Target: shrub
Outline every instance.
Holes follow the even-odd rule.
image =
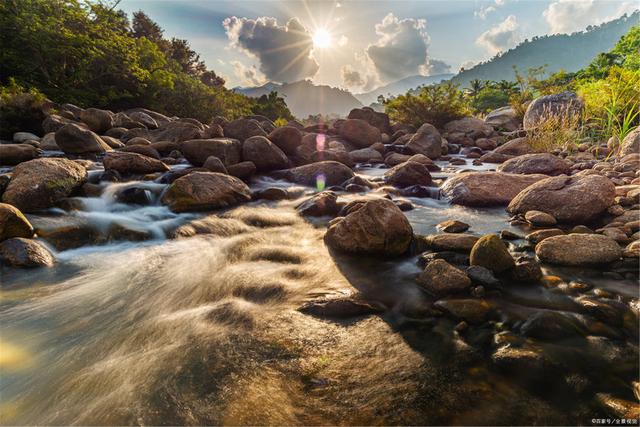
[[[494,87],[487,86],[483,88],[471,99],[470,104],[474,111],[480,113],[487,113],[498,108],[503,107],[509,104],[509,94],[502,90]]]
[[[43,132],[41,124],[44,119],[50,103],[42,93],[35,89],[28,90],[18,84],[11,78],[7,86],[0,86],[0,138],[7,139],[12,138],[13,133],[20,131],[27,131],[42,135]]]
[[[570,149],[572,145],[580,141],[584,135],[585,131],[582,126],[581,117],[568,109],[563,112],[542,111],[542,119],[538,122],[537,127],[528,132],[528,143],[535,149],[542,152],[549,152],[558,149]]]
[[[438,85],[421,87],[416,94],[410,92],[392,99],[384,100],[385,110],[392,120],[403,123],[411,124],[418,127],[425,123],[429,123],[440,128],[450,121],[458,119],[468,115],[470,111],[462,93],[457,86],[449,82]]]

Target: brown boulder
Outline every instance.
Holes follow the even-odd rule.
[[[322,161],[293,168],[283,172],[282,177],[289,181],[300,184],[314,187],[339,185],[354,176],[353,171],[347,166],[341,163],[334,161]]]
[[[368,147],[377,142],[381,142],[381,134],[379,129],[371,125],[364,120],[358,119],[347,119],[340,125],[339,132],[341,136],[356,146],[360,148]]]
[[[29,238],[33,236],[34,232],[33,228],[29,221],[24,216],[20,210],[11,205],[3,203],[0,203],[0,242],[10,238],[18,237]]]
[[[536,152],[534,148],[526,141],[528,141],[526,137],[520,137],[509,141],[495,149],[493,153],[512,156],[519,156],[527,154],[531,154]]]
[[[111,151],[111,147],[101,139],[98,135],[91,131],[83,128],[76,124],[69,123],[57,130],[55,134],[55,141],[59,148],[67,154],[78,154],[103,153],[107,151]]]
[[[211,172],[193,172],[174,181],[167,189],[160,200],[175,212],[197,211],[217,209],[236,205],[251,200],[251,190],[240,180],[232,176]]]
[[[435,259],[427,264],[423,272],[421,272],[417,279],[417,283],[431,294],[435,296],[442,296],[463,291],[471,286],[471,281],[465,272],[451,265],[442,259]]]
[[[327,216],[325,215],[334,216],[339,210],[337,203],[337,195],[331,191],[324,191],[314,195],[297,206],[296,209],[301,215],[308,216]]]
[[[568,163],[561,158],[549,153],[535,153],[522,155],[506,161],[496,169],[501,172],[521,174],[542,174],[551,176],[566,175],[570,174],[570,167]]]
[[[215,138],[213,139],[199,139],[184,141],[180,143],[180,150],[186,159],[195,166],[202,166],[209,156],[213,156],[218,157],[226,167],[240,162],[241,158],[241,145],[238,140],[229,138]]]
[[[616,241],[607,236],[599,234],[570,234],[550,237],[539,243],[535,248],[536,254],[541,261],[556,264],[573,266],[584,265],[595,265],[609,263],[618,260],[622,255],[622,250]]]
[[[130,152],[112,152],[106,154],[103,160],[105,170],[114,170],[124,175],[131,174],[145,174],[157,172],[165,172],[170,170],[162,161],[141,154]]]
[[[414,185],[420,185],[427,186],[431,184],[432,180],[428,169],[424,164],[412,161],[408,161],[393,167],[384,174],[385,180],[387,184],[402,188]]]
[[[390,129],[390,122],[389,118],[387,114],[381,112],[377,112],[369,107],[365,107],[361,108],[356,108],[351,110],[347,118],[350,119],[360,119],[365,121],[371,125],[377,128],[384,133],[389,133]]]
[[[254,163],[259,172],[265,172],[287,168],[289,162],[287,157],[284,152],[264,136],[254,136],[246,139],[242,145],[242,157],[244,161],[250,161]]]
[[[29,144],[0,144],[0,166],[12,166],[38,157],[43,152],[39,149]]]
[[[113,120],[114,116],[111,111],[97,109],[95,108],[88,108],[81,111],[79,115],[80,120],[86,124],[91,131],[98,133],[102,133],[115,126]]]
[[[288,155],[296,155],[296,148],[302,143],[302,134],[299,129],[291,126],[285,126],[274,129],[268,136],[268,139],[274,143],[279,148]]]
[[[525,188],[543,179],[548,178],[544,175],[529,175],[511,174],[499,172],[465,172],[448,179],[442,187],[442,192],[444,196],[450,199],[451,203],[467,206],[497,206],[506,205]]]
[[[15,267],[31,268],[38,267],[47,267],[52,266],[55,262],[53,255],[41,244],[34,240],[17,237],[6,240],[0,243],[0,259],[5,263]]]
[[[416,133],[412,135],[405,146],[408,151],[413,154],[421,154],[426,156],[431,159],[435,160],[442,155],[442,138],[439,132],[433,125],[424,123]]]
[[[255,136],[262,136],[266,137],[267,133],[263,129],[258,121],[253,119],[241,118],[224,124],[223,127],[225,136],[236,139],[242,142],[248,138]]]

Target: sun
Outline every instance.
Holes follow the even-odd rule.
[[[322,49],[330,47],[332,40],[332,36],[327,30],[323,29],[317,29],[313,35],[313,41],[314,47],[320,48]]]

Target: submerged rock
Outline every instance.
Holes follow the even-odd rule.
[[[581,323],[572,315],[558,312],[545,310],[535,313],[524,322],[520,330],[526,336],[542,340],[550,341],[573,337],[584,336],[586,333]]]
[[[446,220],[436,225],[436,228],[446,233],[460,233],[464,232],[468,230],[470,226],[463,222],[456,220]]]
[[[450,299],[446,300],[435,301],[434,306],[449,315],[458,320],[463,320],[473,324],[479,324],[489,319],[493,311],[493,307],[486,301],[481,299]]]
[[[251,200],[251,190],[240,180],[232,176],[211,172],[193,172],[174,181],[167,189],[160,200],[171,209],[176,212],[211,210],[233,206]]]
[[[582,265],[594,265],[610,263],[622,257],[622,250],[618,243],[610,237],[598,234],[570,234],[550,237],[544,240],[537,245],[535,250],[538,257],[541,261],[556,264],[575,266]]]
[[[467,234],[438,234],[423,236],[419,239],[426,247],[437,250],[442,250],[449,251],[447,250],[469,252],[472,248],[479,238],[475,236]]]
[[[361,201],[356,200],[345,207],[346,215],[333,221],[325,233],[325,240],[330,247],[346,252],[355,253],[381,254],[394,256],[404,254],[408,249],[413,236],[411,225],[400,209],[391,201],[385,198]]]
[[[403,188],[413,185],[419,185],[428,186],[432,182],[430,173],[426,166],[420,163],[412,161],[408,161],[395,166],[387,171],[384,176],[386,183],[392,185]]]
[[[451,265],[442,259],[435,259],[427,264],[424,270],[417,278],[417,283],[433,296],[442,296],[463,291],[471,286],[471,281],[465,272]]]
[[[20,210],[11,205],[3,203],[0,203],[0,242],[15,237],[30,238],[33,236],[34,232],[33,228],[29,221],[24,216]]]
[[[341,318],[347,318],[380,313],[385,312],[385,307],[378,303],[359,300],[351,297],[345,297],[343,298],[330,298],[311,301],[304,304],[298,308],[300,312],[320,317]]]
[[[0,243],[0,259],[4,262],[15,267],[24,267],[28,268],[48,266],[52,266],[55,262],[53,255],[41,244],[34,240],[16,237],[16,238],[7,239]]]

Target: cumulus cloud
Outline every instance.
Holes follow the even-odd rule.
[[[232,46],[241,49],[249,55],[258,59],[260,71],[270,80],[278,82],[291,82],[314,76],[318,70],[319,66],[311,53],[313,45],[312,36],[300,22],[294,18],[290,19],[285,25],[278,25],[277,20],[271,17],[261,17],[256,19],[240,18],[234,16],[224,19],[223,24]]]
[[[360,72],[355,69],[349,65],[346,65],[341,68],[341,73],[343,84],[348,87],[354,88],[355,87],[360,87],[365,85],[365,81]]]
[[[516,45],[520,41],[519,26],[516,17],[513,15],[509,15],[504,21],[481,34],[476,41],[477,45],[484,47],[487,51],[493,55],[506,50]]]
[[[348,43],[348,37],[344,35],[343,35],[339,38],[337,43],[339,47],[343,47],[347,45]]]
[[[602,16],[603,9],[602,4],[598,4],[593,0],[557,0],[553,2],[544,10],[543,15],[549,26],[551,33],[570,33],[584,30],[587,26],[597,24],[614,19],[626,13],[631,13],[638,9],[638,2],[621,2],[613,16]]]
[[[425,68],[426,74],[427,76],[442,74],[450,73],[452,67],[444,61],[436,59],[429,58],[428,62]]]
[[[235,75],[240,80],[240,84],[246,86],[259,86],[265,83],[265,80],[254,66],[248,67],[239,61],[232,61],[231,64],[233,66]]]
[[[474,11],[474,16],[479,18],[483,20],[491,13],[497,10],[494,6],[488,6],[486,7],[482,7],[478,10]]]
[[[380,78],[386,80],[395,80],[419,73],[428,63],[427,49],[429,45],[429,37],[426,31],[426,21],[422,19],[399,19],[389,12],[381,22],[375,25],[375,30],[379,38],[376,43],[368,46],[366,50],[367,56],[373,65]]]

